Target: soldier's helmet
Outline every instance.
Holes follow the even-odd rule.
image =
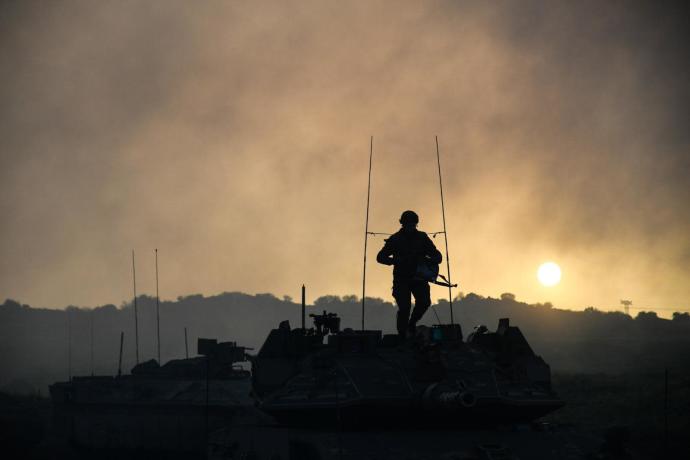
[[[399,221],[402,225],[411,224],[418,224],[419,220],[418,216],[415,212],[410,210],[405,210],[402,214]]]

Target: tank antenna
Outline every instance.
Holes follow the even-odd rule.
[[[90,358],[91,372],[91,376],[94,376],[94,317],[93,319],[94,314],[94,310],[92,309],[89,316],[90,318]]]
[[[439,316],[435,308],[436,307],[432,305],[431,307],[434,314],[437,320],[437,324],[440,325],[442,324]]]
[[[373,136],[370,137],[370,151],[369,164],[368,177],[367,200],[366,209],[365,232],[364,246],[363,269],[362,294],[361,330],[365,330],[365,299],[366,277],[367,248],[368,236],[369,235],[368,228],[369,216],[370,200],[371,178],[373,147]]]
[[[435,136],[437,159],[440,194],[442,210],[443,227],[443,231],[445,243],[445,255],[447,267],[449,300],[450,316],[451,325],[454,324],[451,278],[449,258],[448,243],[446,224],[442,180],[439,149],[438,136]]]
[[[67,309],[67,331],[68,365],[68,381],[72,381],[72,353],[71,346],[72,326],[72,322],[71,313],[70,309]]]
[[[135,254],[133,249],[132,252],[132,263],[133,285],[133,292],[134,296],[133,298],[133,302],[135,321],[135,350],[136,364],[139,364],[139,353],[138,320],[137,298],[136,289],[136,282],[135,259]]]
[[[158,358],[159,366],[161,363],[160,340],[160,330],[159,307],[159,293],[158,270],[158,251],[156,247],[155,252],[155,264],[156,286],[156,310],[157,332],[157,344]]]
[[[185,349],[185,353],[186,359],[189,359],[188,347],[187,332],[187,327],[184,327],[184,335]]]
[[[122,364],[123,344],[124,338],[124,333],[125,332],[121,331],[120,340],[119,356],[118,365],[118,377],[120,377],[121,376]]]
[[[301,327],[304,332],[306,330],[305,325],[305,317],[306,297],[305,286],[303,283],[301,290]]]

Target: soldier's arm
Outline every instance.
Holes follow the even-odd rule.
[[[389,238],[385,243],[383,248],[378,252],[376,259],[378,263],[386,265],[394,265],[394,254],[393,245]]]
[[[442,256],[441,252],[437,249],[431,239],[425,234],[426,240],[426,248],[425,255],[429,258],[431,262],[436,264],[440,264],[442,260]]]

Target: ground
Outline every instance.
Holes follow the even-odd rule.
[[[690,458],[690,373],[669,372],[667,393],[664,377],[662,372],[641,375],[569,374],[554,374],[553,385],[566,403],[565,407],[541,420],[536,431],[533,427],[503,427],[493,432],[481,431],[448,432],[432,431],[345,433],[291,432],[293,436],[308,442],[315,439],[328,450],[320,458],[378,458],[446,460],[472,458],[471,447],[496,441],[511,448],[514,455],[522,459],[529,458],[530,443],[543,443],[539,458],[549,458],[550,452],[561,460],[569,458],[606,459]],[[0,441],[8,458],[89,458],[94,455],[77,452],[52,434],[50,400],[37,396],[21,396],[0,394]],[[297,450],[304,449],[304,445],[297,442]]]

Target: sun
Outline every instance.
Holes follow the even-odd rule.
[[[537,273],[537,277],[541,284],[545,286],[553,286],[559,283],[561,279],[561,269],[556,263],[552,262],[546,262],[539,266]]]

